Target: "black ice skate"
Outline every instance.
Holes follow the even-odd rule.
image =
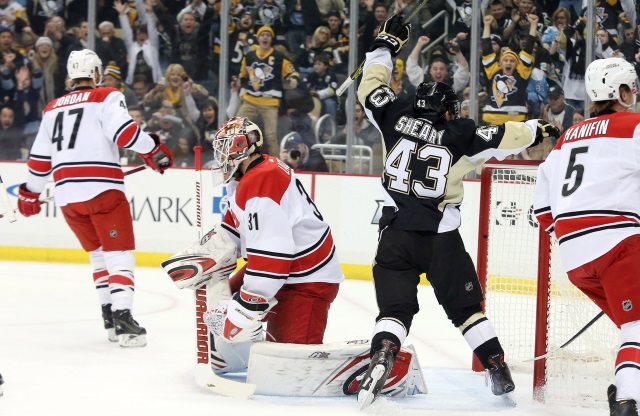
[[[146,330],[142,327],[133,319],[130,310],[126,309],[122,310],[117,310],[113,312],[113,320],[115,328],[115,333],[118,338],[121,347],[142,347],[146,346]]]
[[[112,304],[106,304],[101,306],[102,312],[102,316],[105,329],[107,330],[108,340],[112,342],[117,342],[118,340],[116,335],[114,326],[113,321],[113,315],[111,309]]]
[[[357,399],[361,409],[363,409],[373,402],[383,387],[392,368],[399,347],[394,343],[386,339],[382,341],[382,348],[373,354],[370,365],[359,386],[357,392]]]
[[[637,405],[635,400],[623,400],[617,401],[616,398],[617,389],[615,385],[611,384],[608,389],[607,393],[611,416],[639,416]]]
[[[515,399],[511,393],[515,390],[515,384],[512,378],[508,365],[504,362],[504,358],[503,354],[497,354],[490,357],[488,360],[490,366],[487,370],[486,375],[486,382],[491,385],[491,390],[494,395],[501,396],[510,404],[514,406],[516,405]]]

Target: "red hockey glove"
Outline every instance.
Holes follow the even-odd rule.
[[[40,213],[41,209],[41,204],[39,200],[39,193],[35,193],[30,191],[26,188],[26,183],[22,183],[19,188],[18,208],[21,214],[26,217]]]
[[[154,170],[162,174],[173,165],[173,157],[171,151],[162,143],[161,143],[158,135],[154,133],[149,133],[149,135],[154,141],[156,145],[152,150],[152,151],[146,154],[140,154],[145,164]]]

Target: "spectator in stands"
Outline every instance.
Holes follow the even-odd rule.
[[[606,30],[602,29],[598,29],[596,32],[596,46],[595,55],[596,59],[600,59],[612,57],[622,57],[617,43],[613,36]]]
[[[293,65],[281,52],[275,50],[271,45],[275,34],[269,26],[262,26],[257,32],[258,46],[256,50],[249,52],[243,60],[240,78],[242,87],[239,94],[240,104],[236,116],[248,118],[255,121],[259,115],[264,126],[263,131],[268,154],[278,157],[279,153],[279,144],[277,138],[277,123],[278,111],[283,95],[283,82],[288,82],[290,87],[295,88],[298,84],[300,78]]]
[[[206,100],[208,96],[207,90],[201,85],[194,82],[189,77],[183,66],[179,64],[170,64],[165,73],[166,86],[158,85],[149,93],[145,96],[144,103],[153,109],[161,106],[166,101],[170,101],[176,111],[176,116],[182,118],[184,125],[189,127],[196,135],[197,141],[200,142],[201,136],[195,122],[200,116],[197,103]]]
[[[127,74],[128,70],[128,64],[127,59],[128,55],[126,45],[123,39],[115,36],[115,27],[113,23],[109,21],[103,21],[98,25],[99,39],[96,39],[95,49],[102,62],[109,62],[114,61],[116,65],[120,68],[122,74]]]
[[[3,106],[0,110],[0,160],[18,160],[23,158],[21,149],[25,148],[23,131],[24,119],[23,105],[17,105],[15,106]],[[16,103],[22,104],[22,101],[16,99]],[[19,85],[18,92],[23,90]]]
[[[89,42],[88,35],[89,27],[87,19],[83,17],[77,25],[71,28],[72,33],[73,33],[75,38],[67,49],[66,54],[67,58],[72,51],[78,51],[89,47]]]
[[[543,47],[549,51],[552,46],[555,40],[556,42],[555,44],[557,48],[557,39],[559,34],[561,33],[571,20],[571,14],[569,10],[565,8],[559,8],[552,14],[552,24],[547,27],[544,32],[541,38],[541,42]]]
[[[367,12],[364,21],[364,28],[359,40],[359,57],[358,61],[362,61],[371,44],[378,33],[378,27],[387,19],[389,12],[386,4],[378,2],[375,0],[366,0]]]
[[[542,118],[550,122],[559,129],[560,133],[564,132],[569,127],[574,124],[574,116],[576,109],[565,101],[564,92],[561,87],[557,85],[554,85],[549,88],[548,95],[549,103],[544,107],[544,111],[542,113]]]
[[[576,124],[581,122],[584,121],[585,118],[584,113],[584,109],[580,108],[576,108],[573,117],[573,124]]]
[[[404,62],[401,58],[397,57],[392,59],[393,67],[391,78],[389,84],[396,95],[400,99],[406,98],[414,95],[415,89],[414,85],[412,84],[407,75]]]
[[[131,84],[131,88],[144,114],[148,115],[151,109],[146,105],[144,103],[144,98],[150,89],[149,83],[147,79],[144,75],[136,75],[133,79],[133,83]]]
[[[349,32],[350,30],[350,19],[345,19],[342,24],[341,32],[336,43],[333,48],[333,69],[336,74],[340,74],[344,76],[348,75],[349,52],[350,48]]]
[[[512,11],[511,19],[515,22],[516,25],[515,30],[525,33],[531,33],[530,29],[532,22],[529,16],[534,15],[539,18],[535,21],[535,29],[536,33],[533,37],[540,37],[546,28],[545,19],[545,14],[543,10],[541,10],[535,5],[533,0],[519,0],[516,7]]]
[[[107,87],[111,87],[119,90],[124,96],[127,107],[132,106],[138,106],[138,101],[132,89],[126,84],[122,82],[122,74],[120,68],[112,61],[105,67],[103,75],[103,85]]]
[[[309,74],[313,72],[313,61],[316,55],[323,53],[332,54],[332,47],[330,44],[331,34],[328,27],[324,26],[321,26],[316,28],[309,44],[295,59],[295,63],[300,72],[305,74]]]
[[[67,51],[71,45],[75,40],[75,36],[72,34],[67,32],[65,21],[61,16],[53,16],[46,22],[45,27],[44,35],[52,40],[54,49],[59,60],[59,64],[65,77],[66,75],[66,64],[68,56]]]
[[[318,150],[309,148],[303,141],[299,135],[294,135],[287,140],[284,147],[280,153],[280,158],[297,172],[328,172],[329,170],[325,160],[321,153]]]
[[[460,117],[463,118],[470,118],[470,102],[467,98],[467,100],[463,100],[460,105]]]
[[[315,0],[318,10],[321,21],[327,22],[329,18],[336,10],[339,14],[340,19],[344,18],[344,11],[347,4],[342,0]]]
[[[285,10],[284,9],[284,5],[282,0],[274,1],[276,0],[263,0],[261,4],[255,8],[252,12],[254,15],[256,21],[258,21],[260,26],[268,26],[272,28],[275,34],[275,40],[279,43],[283,43],[285,39],[282,21]]]
[[[35,34],[41,35],[45,33],[48,20],[55,16],[61,17],[64,16],[65,10],[65,3],[61,1],[51,1],[27,0],[23,4],[27,3],[25,7],[30,27]]]
[[[127,16],[125,13],[127,6],[123,4],[120,0],[114,0],[114,7],[119,15],[119,19],[128,53],[129,61],[129,67],[125,82],[131,84],[135,75],[144,75],[146,79],[157,83],[162,76],[161,69],[159,63],[159,42],[157,28],[157,22],[150,2],[145,2],[145,9],[140,11],[139,14],[145,17],[147,22],[136,27],[135,32],[135,38]]]
[[[304,13],[301,0],[285,0],[285,9],[283,19],[286,28],[285,39],[288,50],[296,57],[301,51],[302,45],[306,44],[307,33],[305,23]]]
[[[156,129],[149,125],[149,131],[156,133],[159,137],[161,142],[166,145],[169,149],[173,149],[177,144],[180,133],[183,129],[182,120],[174,115],[168,114],[164,114],[158,120]]]
[[[1,80],[0,89],[0,105],[10,104],[14,99],[13,95],[15,91],[16,83],[16,71],[25,65],[25,58],[20,52],[13,48],[14,34],[8,27],[0,26],[0,76]]]
[[[218,125],[217,121],[218,115],[218,103],[214,97],[210,97],[203,101],[200,107],[200,117],[195,121],[203,144],[206,143],[211,144],[212,136],[218,129]]]
[[[524,121],[527,117],[527,95],[526,90],[533,66],[533,46],[535,40],[538,16],[530,13],[527,17],[529,21],[529,35],[524,48],[518,54],[509,48],[503,53],[498,60],[491,46],[490,29],[494,18],[489,15],[484,17],[483,21],[484,27],[482,35],[482,63],[488,80],[490,84],[487,89],[489,93],[489,100],[484,109],[482,120],[488,124],[501,124],[507,121]]]
[[[329,14],[326,20],[330,33],[329,43],[332,47],[336,45],[341,34],[342,22],[342,16],[340,12],[336,10],[332,10]]]
[[[634,65],[637,73],[640,72],[638,63],[635,58],[639,51],[639,47],[636,38],[636,34],[635,27],[628,23],[623,24],[623,40],[619,46],[620,51],[626,60]]]
[[[256,38],[254,32],[254,19],[252,13],[248,12],[244,12],[241,16],[235,30],[229,36],[229,70],[228,74],[230,82],[231,81],[238,78],[240,73],[242,61],[246,54],[252,50],[252,45],[256,45]]]
[[[502,0],[491,0],[489,6],[489,13],[494,19],[491,26],[491,34],[498,35],[501,39],[510,37],[512,31],[514,26],[510,25],[511,23],[510,13],[507,13],[507,9],[505,5]]]
[[[193,12],[187,11],[182,11],[178,17],[178,24],[175,32],[176,34],[172,40],[172,57],[171,62],[175,64],[181,64],[185,68],[191,79],[201,84],[206,84],[208,77],[208,71],[211,64],[210,56],[211,48],[211,44],[209,38],[214,15],[214,9],[207,7],[205,12],[199,24]]]
[[[179,134],[177,145],[171,149],[174,160],[174,166],[179,167],[190,167],[194,166],[195,155],[193,149],[193,141],[192,134],[191,130],[183,129]]]
[[[315,56],[313,68],[314,72],[307,77],[307,84],[311,95],[320,100],[322,106],[321,115],[329,114],[335,121],[338,108],[338,103],[335,91],[338,87],[338,81],[330,65],[330,57],[325,53]]]
[[[64,85],[65,71],[62,70],[60,61],[54,49],[52,40],[48,37],[43,36],[38,39],[35,44],[35,55],[32,61],[32,68],[34,88],[39,89],[39,97],[37,110],[40,114],[46,105],[55,98],[64,95]]]
[[[563,53],[565,56],[565,63],[562,74],[562,87],[565,94],[565,100],[575,108],[585,108],[585,102],[586,96],[584,76],[586,68],[586,44],[584,36],[586,29],[586,24],[584,19],[579,19],[572,25],[567,25],[562,32],[559,33],[557,40],[557,53]],[[549,52],[553,57],[553,47]]]
[[[0,0],[0,25],[8,28],[15,34],[19,34],[27,27],[31,30],[25,7],[16,0]]]

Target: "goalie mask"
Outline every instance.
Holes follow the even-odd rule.
[[[259,153],[263,142],[262,132],[257,125],[248,119],[243,117],[236,117],[225,122],[215,134],[212,143],[214,154],[212,169],[213,179],[213,185],[215,186],[229,182],[234,177],[240,176],[237,171],[242,161],[246,160],[251,154]]]

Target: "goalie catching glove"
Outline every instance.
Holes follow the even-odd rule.
[[[173,165],[173,157],[171,152],[160,140],[158,135],[154,133],[149,133],[149,136],[155,141],[155,147],[149,153],[140,155],[146,165],[152,169],[162,174]]]
[[[160,264],[179,289],[187,288],[196,289],[211,279],[226,279],[237,266],[237,247],[235,243],[223,228],[218,224],[199,241],[195,243]]]
[[[203,318],[206,324],[213,333],[231,343],[237,343],[260,340],[262,329],[262,323],[266,315],[271,308],[277,304],[277,300],[273,299],[269,301],[264,297],[247,291],[241,288],[240,291],[235,293],[230,301],[222,301],[213,309],[204,313]]]
[[[398,55],[402,48],[409,38],[411,29],[411,25],[409,24],[403,25],[403,15],[394,14],[381,25],[378,35],[374,40],[370,49],[371,52],[380,47],[385,47],[389,49],[394,57]]]
[[[550,138],[553,142],[557,141],[560,136],[560,132],[559,129],[549,122],[538,118],[537,123],[536,136],[534,142],[530,147],[536,146],[542,142],[546,138]]]

